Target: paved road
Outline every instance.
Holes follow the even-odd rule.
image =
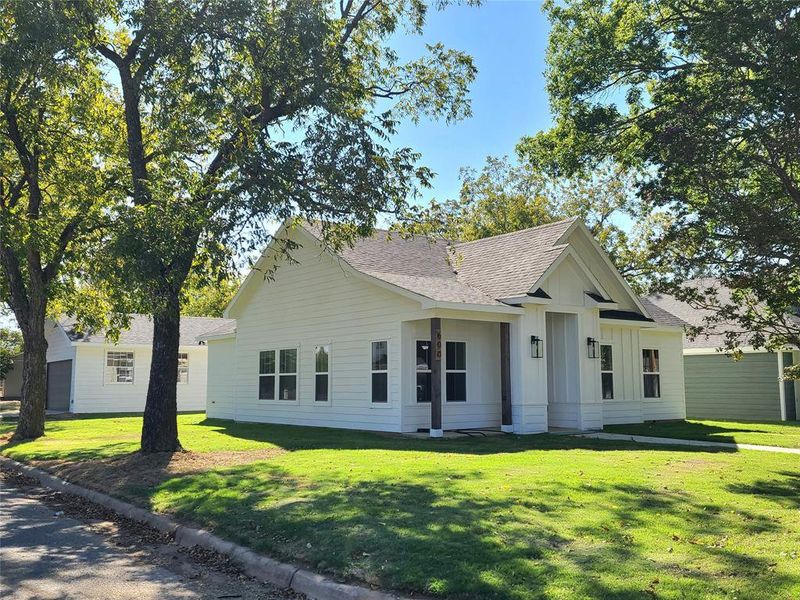
[[[120,534],[112,523],[104,523],[115,534],[105,535],[98,531],[98,524],[64,515],[57,505],[47,501],[40,489],[16,485],[5,480],[0,491],[0,597],[15,600],[65,600],[69,599],[94,600],[155,600],[225,598],[248,600],[284,600],[298,596],[196,562],[173,544],[131,542],[136,536]]]

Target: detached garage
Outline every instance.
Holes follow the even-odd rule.
[[[47,402],[46,406],[47,410],[59,412],[67,412],[70,408],[71,385],[73,360],[62,360],[47,363]]]

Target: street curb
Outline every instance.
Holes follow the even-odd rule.
[[[411,600],[398,595],[340,582],[288,563],[283,563],[256,553],[247,548],[221,538],[207,531],[181,525],[167,516],[154,513],[102,493],[68,482],[40,469],[23,464],[8,457],[0,455],[0,464],[12,468],[39,481],[41,485],[57,491],[81,497],[106,508],[124,517],[147,525],[163,533],[173,536],[176,544],[186,547],[198,546],[226,556],[243,569],[247,575],[264,582],[301,593],[314,600]]]

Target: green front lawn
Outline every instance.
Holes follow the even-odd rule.
[[[640,435],[721,442],[729,442],[800,448],[800,422],[777,422],[769,423],[688,420],[676,422],[662,422],[622,425],[606,425],[603,430],[612,433],[621,433]]]
[[[302,562],[318,570],[395,589],[453,598],[492,599],[698,598],[785,599],[800,597],[800,460],[781,454],[645,446],[561,436],[510,436],[433,441],[378,434],[205,420],[201,415],[181,415],[181,440],[192,453],[144,457],[135,454],[140,418],[99,418],[49,422],[45,439],[3,448],[5,454],[47,467],[140,504],[213,529],[218,534],[276,557]]]

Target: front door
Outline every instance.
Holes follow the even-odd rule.
[[[65,412],[69,410],[71,383],[72,360],[65,360],[63,361],[51,362],[47,364],[47,409],[54,411],[63,411]]]

